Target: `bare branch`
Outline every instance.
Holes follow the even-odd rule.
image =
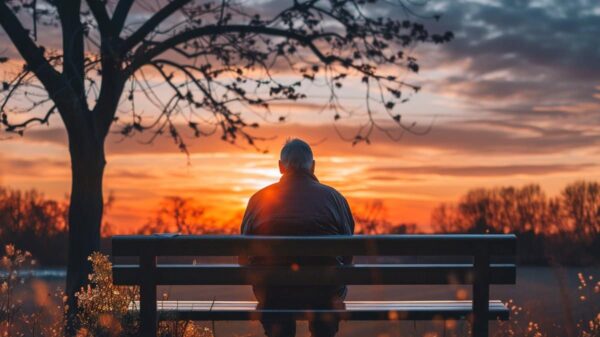
[[[314,44],[313,41],[324,36],[323,34],[305,35],[289,30],[262,26],[240,25],[228,25],[224,26],[218,25],[209,25],[198,28],[189,30],[176,35],[162,42],[154,43],[154,46],[147,51],[145,46],[140,47],[137,51],[130,68],[132,72],[147,62],[182,43],[205,36],[211,36],[231,33],[246,34],[259,34],[292,39],[306,45],[326,64],[333,62],[335,58],[323,55]]]
[[[111,24],[114,31],[116,37],[119,36],[123,28],[128,15],[131,8],[135,0],[120,0],[118,3],[111,20]]]
[[[87,3],[95,19],[98,24],[98,28],[102,36],[111,36],[113,32],[112,33],[111,21],[106,10],[104,2],[99,0],[86,0]]]
[[[61,79],[59,74],[44,57],[44,49],[37,46],[29,36],[28,32],[22,25],[5,1],[0,1],[0,23],[23,58],[27,63],[28,67],[37,77],[42,83],[48,92],[50,97],[56,97],[59,91],[65,84]]]
[[[192,0],[174,0],[154,14],[151,18],[144,23],[140,28],[127,38],[125,40],[122,46],[122,52],[124,53],[131,50],[134,46],[141,42],[167,18],[174,13],[179,10],[185,5]]]
[[[6,126],[6,132],[16,132],[22,135],[23,133],[23,129],[27,128],[30,124],[35,123],[44,124],[48,124],[50,116],[55,112],[56,106],[53,105],[46,113],[43,118],[35,117],[30,118],[20,123],[14,124],[10,124],[7,119],[3,118],[0,121],[4,125]]]

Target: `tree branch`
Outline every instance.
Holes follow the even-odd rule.
[[[183,32],[165,40],[157,43],[154,47],[149,50],[138,49],[129,69],[132,73],[143,65],[164,52],[175,47],[180,44],[190,40],[204,36],[232,33],[258,34],[282,37],[295,40],[309,47],[318,58],[325,64],[329,64],[336,60],[331,56],[327,56],[320,52],[316,45],[314,45],[313,41],[323,36],[322,34],[307,35],[288,30],[270,27],[245,25],[228,25],[224,26],[218,25],[209,25]]]
[[[37,117],[33,117],[20,123],[16,124],[12,124],[8,123],[8,121],[4,119],[0,122],[6,126],[6,132],[16,132],[22,135],[25,128],[30,124],[36,122],[40,124],[48,124],[50,116],[54,113],[56,109],[56,107],[54,104],[46,113],[44,117],[42,118]]]
[[[13,43],[27,64],[28,68],[34,73],[48,92],[49,96],[54,99],[58,94],[60,90],[66,86],[60,75],[50,64],[44,56],[44,51],[42,47],[37,46],[29,36],[29,32],[24,28],[18,19],[7,5],[5,1],[0,1],[0,24],[6,32]]]
[[[94,17],[98,24],[99,31],[103,37],[110,36],[114,33],[112,29],[111,21],[106,10],[106,8],[103,2],[98,0],[86,0],[87,3]]]
[[[70,97],[69,101],[71,106],[66,109],[73,109],[73,102],[79,106],[75,109],[82,108],[84,111],[88,109],[85,88],[84,78],[85,74],[84,63],[84,28],[81,22],[80,15],[80,11],[81,1],[72,1],[70,2],[59,2],[58,9],[59,16],[62,28],[63,58],[63,76],[74,93],[74,96]],[[59,111],[64,110],[60,106]]]
[[[96,105],[93,109],[93,113],[96,120],[96,126],[101,137],[106,137],[112,123],[122,94],[126,78],[119,75],[119,65],[109,58],[103,59],[103,70],[104,74],[101,85],[100,91]]]
[[[144,38],[160,25],[163,21],[178,10],[182,8],[186,4],[192,0],[173,0],[167,5],[161,9],[156,13],[148,20],[136,31],[132,35],[127,38],[122,46],[122,52],[124,53],[129,51],[136,45],[144,40]],[[127,0],[121,0],[124,1],[129,1]]]
[[[133,4],[135,0],[120,0],[117,5],[112,17],[111,22],[115,36],[115,38],[119,36],[124,26],[126,19]]]

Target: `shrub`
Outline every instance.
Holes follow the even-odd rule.
[[[30,281],[34,293],[33,308],[25,312],[22,300],[15,292],[18,286],[24,284],[25,280],[22,276],[23,268],[35,265],[30,253],[17,249],[11,244],[4,246],[4,253],[0,260],[0,337],[64,337],[66,295],[59,289],[51,293],[43,281]],[[139,318],[135,311],[139,298],[139,288],[113,285],[112,274],[112,265],[107,256],[95,252],[88,258],[93,267],[93,273],[89,275],[90,284],[76,294],[79,308],[78,318],[81,324],[77,337],[122,337],[137,336],[139,325]],[[159,329],[160,335],[164,337],[212,337],[212,330],[187,321],[178,321],[174,322],[161,322]]]
[[[11,244],[6,244],[4,248],[4,254],[0,260],[0,336],[5,337],[9,336],[14,337],[64,337],[64,308],[63,303],[64,297],[62,292],[58,290],[52,294],[48,295],[47,286],[44,294],[39,293],[40,297],[36,298],[35,309],[31,312],[26,312],[22,309],[25,303],[16,294],[17,287],[25,282],[20,272],[23,268],[37,265],[30,253],[16,248]],[[53,304],[46,299],[50,295],[58,305]],[[33,286],[42,286],[40,281]]]
[[[139,297],[139,290],[135,287],[117,286],[113,285],[111,264],[107,256],[95,252],[87,259],[92,263],[93,269],[93,273],[89,275],[90,284],[85,288],[75,294],[79,308],[78,318],[81,324],[80,334],[83,336],[97,337],[104,336],[133,336],[137,333],[138,319],[129,314],[130,307],[134,306]]]
[[[136,336],[139,328],[139,317],[136,313],[139,299],[139,287],[125,286],[114,286],[112,276],[112,265],[107,256],[97,252],[92,254],[89,258],[93,268],[93,273],[89,275],[90,284],[76,294],[79,311],[79,319],[81,326],[78,336],[85,337],[119,337]],[[195,322],[187,321],[178,321],[176,322],[161,322],[159,326],[159,335],[166,337],[212,337],[211,329],[199,326]]]

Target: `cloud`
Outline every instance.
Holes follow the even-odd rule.
[[[425,166],[403,167],[374,167],[367,170],[372,173],[400,174],[423,175],[436,175],[466,177],[486,177],[501,176],[524,175],[545,175],[557,173],[578,172],[597,166],[588,162],[587,164],[575,164],[571,165],[561,164],[535,165],[515,165],[493,166]]]
[[[600,33],[600,12],[596,1],[531,1],[509,0],[485,1],[457,1],[444,0],[427,2],[425,12],[441,11],[444,15],[438,24],[432,20],[424,22],[435,32],[451,29],[458,37],[451,43],[436,47],[421,46],[416,50],[427,74],[438,73],[427,87],[434,91],[434,99],[442,95],[452,96],[451,105],[460,101],[466,111],[459,111],[462,122],[438,122],[430,133],[423,136],[405,135],[400,142],[395,142],[380,134],[373,136],[373,145],[354,146],[340,139],[332,124],[319,120],[322,125],[278,124],[263,124],[256,134],[270,139],[260,145],[275,153],[287,137],[295,136],[304,138],[315,145],[315,150],[321,155],[344,155],[401,158],[425,150],[433,150],[451,155],[467,155],[480,156],[559,155],[582,149],[589,151],[600,146],[600,88],[598,80],[600,73],[600,48],[596,40]],[[112,133],[105,145],[109,156],[140,154],[179,154],[177,147],[168,136],[162,136],[151,144],[144,144],[150,135],[140,135],[124,139]],[[189,132],[183,131],[191,153],[228,152],[232,153],[253,152],[250,147],[239,148],[220,141],[218,136],[194,139]],[[23,139],[27,142],[48,142],[67,146],[66,135],[61,128],[28,130]],[[293,113],[318,110],[322,106],[311,101],[274,103],[274,109]],[[261,1],[252,9],[271,13],[286,4],[277,1]],[[343,125],[338,128],[341,134],[352,138],[357,129]],[[135,8],[138,25],[147,13],[147,9]],[[383,2],[379,2],[381,14],[392,13]],[[429,104],[424,109],[433,109]]]
[[[255,134],[269,139],[258,144],[272,152],[277,152],[286,138],[293,137],[300,137],[312,144],[317,155],[341,155],[385,157],[398,157],[408,153],[431,149],[454,155],[466,154],[471,155],[511,155],[552,154],[579,149],[596,148],[600,143],[600,131],[553,126],[549,127],[536,127],[526,123],[486,120],[476,120],[465,122],[440,124],[434,126],[430,132],[421,136],[407,134],[399,141],[395,141],[380,133],[374,133],[371,145],[352,146],[350,142],[344,140],[339,136],[352,137],[356,131],[355,127],[340,124],[337,129],[331,124],[314,125],[292,124],[267,124],[258,129]],[[107,155],[154,154],[181,153],[169,136],[158,137],[150,145],[144,141],[149,137],[143,134],[128,138],[124,138],[112,133],[106,141]],[[185,137],[190,153],[209,153],[213,152],[252,153],[254,150],[240,142],[241,147],[222,142],[218,136],[193,138],[184,131]],[[66,146],[66,133],[60,129],[34,129],[27,132],[23,139],[27,142],[50,142]]]
[[[55,176],[60,176],[67,175],[70,169],[70,165],[68,161],[48,158],[26,158],[28,159],[1,156],[0,159],[0,172],[3,172],[9,175],[26,176],[40,176],[44,177]]]
[[[139,180],[157,180],[161,178],[161,176],[144,171],[140,170],[122,169],[117,169],[109,172],[105,176],[108,178],[124,179],[128,180],[132,179]]]
[[[450,29],[454,30],[458,37],[455,41],[443,47],[444,56],[456,59],[470,58],[471,62],[467,70],[471,73],[481,75],[500,70],[520,70],[522,78],[533,73],[538,80],[545,76],[567,75],[563,80],[580,79],[590,79],[595,81],[600,76],[600,64],[592,61],[600,58],[600,49],[596,42],[596,36],[600,35],[600,13],[592,11],[598,4],[594,1],[569,1],[551,0],[542,5],[533,1],[502,0],[494,2],[448,1],[441,24]],[[548,74],[539,74],[538,70],[546,70]]]
[[[596,42],[600,32],[600,12],[596,1],[563,1],[555,0],[543,1],[498,0],[491,2],[454,1],[436,2],[435,6],[441,8],[444,15],[438,26],[455,31],[456,38],[452,43],[433,49],[424,49],[422,60],[425,64],[424,69],[449,71],[430,88],[438,93],[452,95],[470,103],[475,113],[484,110],[508,118],[526,118],[539,121],[568,116],[570,112],[563,109],[551,109],[555,106],[571,105],[597,101],[598,81],[600,74],[600,45]],[[591,116],[580,116],[576,122],[584,126],[592,120],[597,121],[600,110],[597,106]]]

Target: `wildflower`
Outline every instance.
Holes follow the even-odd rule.
[[[15,254],[15,248],[13,244],[7,244],[5,247],[5,252],[6,256],[11,257]]]

